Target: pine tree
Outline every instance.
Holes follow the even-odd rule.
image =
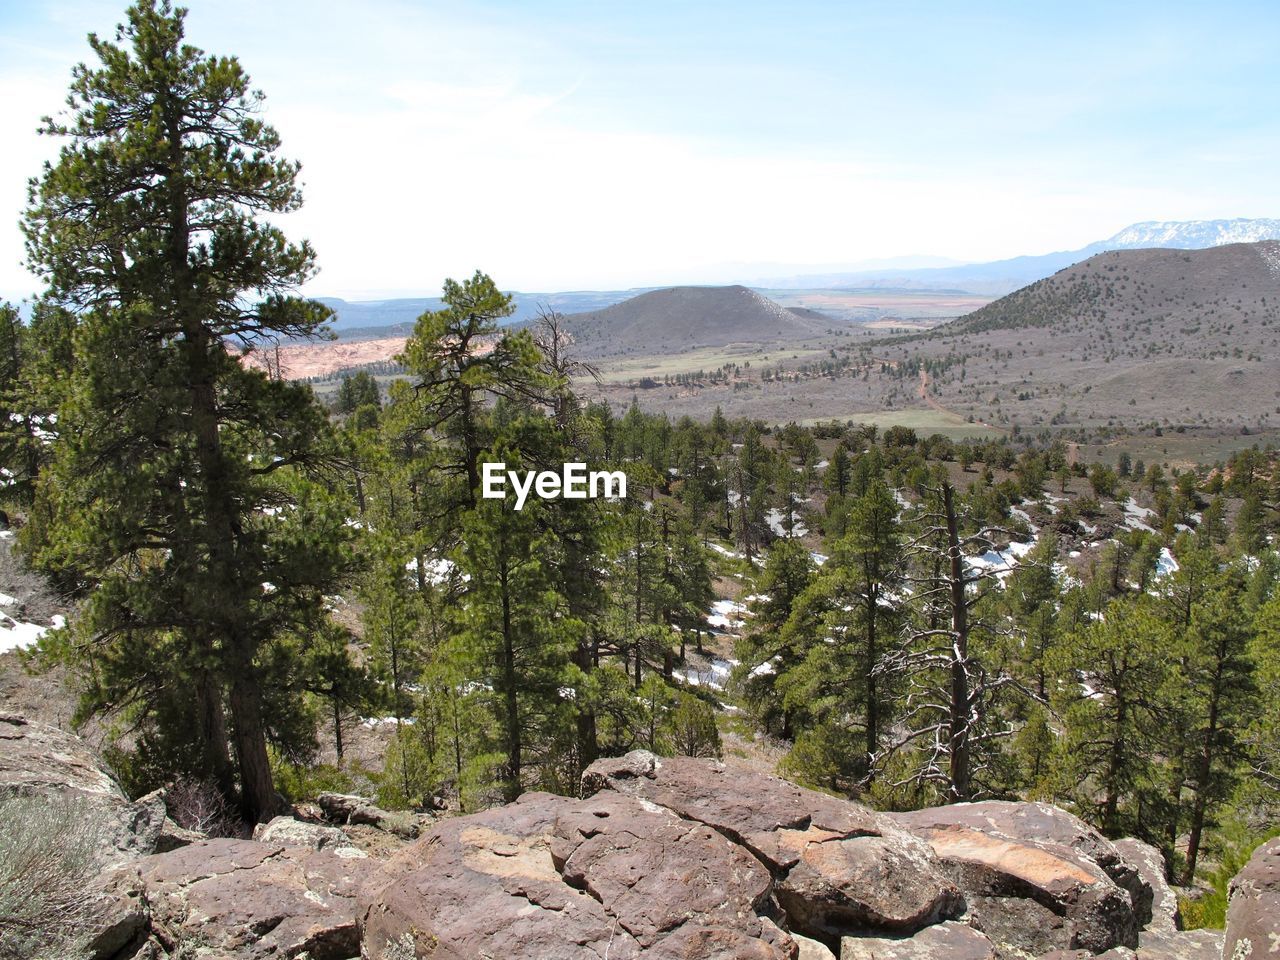
[[[1147,596],[1118,598],[1108,605],[1105,618],[1068,637],[1054,650],[1055,673],[1065,680],[1056,700],[1063,717],[1068,757],[1076,782],[1084,792],[1077,800],[1081,807],[1093,807],[1092,786],[1101,793],[1096,821],[1108,834],[1119,835],[1123,831],[1122,808],[1152,776],[1157,744],[1152,741],[1165,724],[1160,698],[1165,689],[1172,638],[1168,625],[1160,616],[1156,602]]]
[[[897,642],[903,598],[903,543],[898,521],[898,506],[888,488],[878,482],[853,504],[844,537],[835,544],[831,557],[795,609],[805,618],[817,603],[823,611],[818,636],[803,651],[803,659],[792,669],[783,668],[780,682],[786,690],[787,702],[795,706],[803,703],[819,721],[861,730],[861,751],[847,757],[845,773],[868,778],[891,717],[892,694],[891,677],[881,670],[881,659]],[[796,625],[789,622],[783,635]]]
[[[266,216],[298,208],[297,164],[278,158],[279,137],[259,116],[261,99],[234,58],[214,57],[184,43],[184,11],[150,0],[131,6],[114,43],[89,37],[101,65],[74,69],[67,119],[47,119],[41,132],[65,139],[59,158],[33,183],[24,222],[30,266],[48,283],[47,301],[76,311],[75,360],[59,407],[55,462],[37,488],[44,542],[34,545],[37,562],[94,588],[79,627],[78,651],[111,679],[90,692],[93,707],[125,702],[154,703],[155,667],[182,675],[160,679],[159,689],[190,688],[185,707],[200,767],[230,791],[233,782],[226,741],[233,739],[243,813],[252,821],[268,815],[277,804],[266,746],[267,700],[258,663],[262,648],[318,601],[345,563],[341,512],[306,488],[297,471],[320,464],[326,422],[306,390],[243,367],[229,346],[251,348],[277,337],[314,335],[330,314],[326,307],[288,295],[314,273],[314,253],[306,243],[292,245]],[[153,643],[170,649],[163,659],[147,649]]]

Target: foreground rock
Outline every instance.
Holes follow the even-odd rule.
[[[1162,853],[1154,846],[1133,838],[1114,840],[1112,845],[1125,862],[1133,866],[1139,878],[1151,891],[1150,905],[1145,916],[1139,918],[1146,930],[1152,933],[1177,931],[1178,927],[1178,900],[1166,878],[1166,864]]]
[[[1280,957],[1280,837],[1259,846],[1241,872],[1231,881],[1223,960],[1236,960]]]
[[[0,713],[0,798],[11,796],[33,797],[68,805],[69,815],[83,819],[85,829],[95,834],[103,863],[111,864],[154,852],[165,825],[166,812],[162,797],[154,796],[131,803],[97,756],[80,738],[63,730],[7,713]]]
[[[438,824],[426,836],[391,860],[360,896],[365,954],[376,959],[412,945],[419,955],[446,958],[479,957],[631,958],[635,957],[792,958],[796,947],[774,923],[770,873],[753,856],[709,827],[682,819],[667,809],[613,794],[579,801],[543,794],[528,794],[515,804]]]
[[[956,805],[895,815],[894,819],[927,840],[951,877],[963,889],[971,923],[998,944],[1038,956],[1054,950],[1083,949],[1095,954],[1117,947],[1138,947],[1138,932],[1150,915],[1151,889],[1111,843],[1075,817],[1050,805],[991,801]]]
[[[1189,931],[1165,930],[1141,931],[1139,939],[1139,946],[1136,951],[1136,960],[1219,960],[1223,957],[1224,935],[1222,930],[1198,929]]]
[[[254,840],[173,838],[180,848],[151,853],[165,829],[163,793],[132,804],[76,737],[7,716],[0,720],[0,789],[40,797],[76,797],[110,832],[113,866],[93,886],[98,919],[90,931],[93,960],[176,957],[374,960],[505,958],[708,960],[1035,960],[1218,960],[1221,940],[1210,932],[1177,932],[1157,853],[1140,845],[1110,843],[1063,810],[1037,804],[979,803],[891,816],[777,779],[710,761],[636,754],[595,763],[583,774],[585,800],[533,793],[508,806],[436,822],[406,819],[425,834],[408,845],[384,832],[390,822],[406,822],[358,797],[325,795],[324,815],[346,826],[282,817],[258,828]],[[1276,936],[1278,844],[1263,848],[1232,890],[1233,948],[1264,956]],[[368,833],[394,842],[395,853],[385,860],[352,847]]]
[[[583,791],[607,790],[658,804],[687,819],[706,824],[752,851],[777,880],[776,895],[793,928],[808,936],[837,943],[841,934],[852,929],[909,932],[961,914],[965,906],[956,885],[945,876],[930,847],[869,808],[802,788],[781,779],[692,758],[656,758],[651,754],[637,751],[622,758],[598,761],[584,773]]]
[[[308,957],[312,960],[349,960],[360,953],[355,907],[357,890],[373,871],[370,861],[340,857],[329,851],[235,839],[214,839],[148,857],[119,868],[104,878],[105,896],[112,899],[96,937],[94,955],[100,957],[186,954],[200,946],[204,956],[233,956],[239,958]]]

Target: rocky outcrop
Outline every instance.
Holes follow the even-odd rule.
[[[1163,930],[1141,931],[1139,945],[1135,953],[1137,960],[1219,960],[1223,957],[1224,935],[1222,930],[1208,929],[1199,929],[1189,931]]]
[[[1280,956],[1280,837],[1259,846],[1244,868],[1231,882],[1225,939],[1224,960],[1260,960]]]
[[[1139,878],[1151,891],[1150,917],[1139,933],[1138,947],[1134,954],[1137,960],[1221,960],[1224,934],[1219,930],[1181,931],[1179,925],[1177,897],[1166,879],[1166,865],[1163,855],[1157,848],[1137,839],[1127,838],[1113,841],[1113,846],[1125,861],[1136,869]]]
[[[758,860],[711,828],[681,818],[667,809],[629,797],[607,795],[576,801],[547,794],[529,794],[513,805],[439,823],[427,835],[392,859],[360,896],[365,950],[375,960],[411,942],[421,954],[445,959],[482,956],[583,958],[678,957],[726,957],[791,958],[796,947],[772,920],[771,875]]]
[[[712,960],[1089,960],[1217,960],[1221,939],[1206,931],[1176,931],[1173,903],[1156,850],[1132,842],[1111,843],[1065,812],[1042,804],[975,803],[891,816],[772,777],[710,761],[638,753],[595,763],[583,774],[584,799],[534,793],[504,807],[437,821],[388,814],[362,798],[331,794],[310,814],[331,823],[281,817],[257,828],[254,840],[209,839],[178,833],[163,843],[185,845],[156,851],[157,838],[168,837],[163,792],[130,804],[90,752],[72,735],[0,716],[0,790],[37,796],[77,797],[109,828],[112,865],[93,889],[99,920],[89,932],[93,960],[184,956],[348,960],[506,958]],[[1256,955],[1276,937],[1279,842],[1264,847],[1233,887],[1229,957]],[[367,856],[367,834],[395,841]],[[385,830],[423,832],[407,846]]]
[[[55,727],[31,721],[12,714],[0,713],[0,797],[13,796],[36,797],[69,804],[86,828],[96,836],[102,861],[107,864],[154,852],[164,827],[167,814],[162,798],[153,796],[131,803],[98,757],[80,738]]]
[[[971,924],[996,942],[1033,955],[1079,948],[1097,954],[1115,947],[1138,947],[1138,933],[1150,911],[1151,894],[1132,864],[1127,863],[1112,844],[1081,821],[1062,810],[1043,804],[989,802],[960,804],[897,815],[893,819],[926,839],[950,876],[963,890]]]
[[[1112,845],[1126,863],[1135,869],[1138,877],[1151,891],[1150,905],[1146,913],[1144,930],[1152,933],[1178,930],[1178,900],[1166,878],[1166,864],[1163,854],[1155,847],[1133,837],[1114,841]]]
[[[842,931],[865,929],[908,932],[960,914],[964,908],[959,889],[945,875],[928,845],[868,808],[802,788],[781,779],[691,758],[656,759],[652,754],[636,752],[621,758],[598,761],[584,773],[583,791],[605,790],[635,797],[666,808],[687,819],[706,824],[753,852],[777,879],[776,896],[794,928],[807,935],[837,943]]]
[[[95,939],[95,957],[132,956],[136,950],[173,955],[199,947],[206,951],[199,955],[253,958],[306,956],[313,960],[348,960],[360,954],[355,908],[356,891],[372,872],[370,860],[343,858],[329,851],[235,839],[213,839],[148,857],[115,869],[104,878],[104,895],[112,904]]]

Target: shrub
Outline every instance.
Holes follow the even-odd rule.
[[[0,960],[31,960],[35,958],[78,958],[85,954],[94,898],[90,883],[100,870],[98,847],[100,835],[83,802],[77,800],[12,796],[0,800]]]
[[[212,783],[191,778],[180,778],[166,790],[165,801],[168,814],[180,827],[202,833],[209,837],[242,837],[246,832],[244,825],[218,789]]]
[[[1280,829],[1273,829],[1261,835],[1247,835],[1239,828],[1227,828],[1217,864],[1210,870],[1201,874],[1201,878],[1208,881],[1211,891],[1197,899],[1179,898],[1179,911],[1184,929],[1214,928],[1221,929],[1225,927],[1230,881],[1248,862],[1255,850],[1270,838],[1280,835]]]

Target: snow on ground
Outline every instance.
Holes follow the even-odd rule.
[[[778,508],[772,508],[765,514],[765,519],[773,533],[779,537],[800,537],[807,534],[808,530],[796,514],[792,513],[793,522],[791,532],[787,533],[785,521],[787,516]]]
[[[818,470],[826,469],[829,465],[829,460],[823,459],[815,464],[815,469]]]
[[[894,488],[893,493],[894,497],[900,507],[904,510],[910,509],[912,506],[911,502],[904,497],[900,489]]]
[[[718,690],[724,690],[733,667],[737,666],[739,661],[715,657],[707,657],[707,666],[699,667],[689,663],[675,668],[672,674],[692,686],[705,686]]]
[[[1138,505],[1131,496],[1125,503],[1125,525],[1131,529],[1142,530],[1153,533],[1157,532],[1145,520],[1155,515],[1153,510]]]
[[[424,580],[433,585],[438,585],[447,581],[456,567],[453,562],[444,558],[437,559],[426,559],[424,563]],[[418,561],[416,557],[405,564],[405,569],[416,577]],[[469,581],[471,575],[463,574],[461,578],[465,581]]]
[[[742,554],[733,551],[716,543],[709,543],[708,546],[714,551],[729,558],[736,559],[742,559]]]
[[[51,629],[57,629],[65,626],[65,618],[59,615],[52,616],[51,625],[45,626],[19,621],[0,611],[0,653],[6,653],[15,650],[27,649],[33,646]],[[4,597],[9,603],[3,605],[11,605],[14,601],[8,597]]]
[[[1157,561],[1157,565],[1156,576],[1163,576],[1171,574],[1175,572],[1179,569],[1179,564],[1173,556],[1168,547],[1163,547]]]
[[[387,725],[395,725],[397,721],[395,717],[374,717],[372,718],[366,718],[361,721],[363,726],[370,729],[375,729],[380,726]],[[415,718],[411,717],[404,717],[400,722],[406,725],[411,725],[415,723]]]
[[[745,604],[730,600],[717,600],[712,604],[711,611],[707,618],[707,623],[714,628],[727,629],[736,629],[742,625],[745,617],[751,616]]]
[[[829,556],[816,552],[811,552],[810,556],[812,560],[816,565],[820,566],[826,563],[830,558]]]
[[[1019,561],[1033,549],[1036,541],[1034,539],[1028,543],[1012,542],[1004,550],[991,549],[977,556],[966,557],[966,563],[970,571],[993,573],[998,579],[1002,580],[1013,572]]]
[[[781,659],[780,655],[775,657],[756,666],[750,672],[750,676],[755,677],[770,675],[776,673],[776,667]]]
[[[1029,514],[1023,510],[1017,507],[1011,507],[1010,512],[1011,516],[1023,520],[1033,534],[1039,532],[1039,526],[1033,522]]]

